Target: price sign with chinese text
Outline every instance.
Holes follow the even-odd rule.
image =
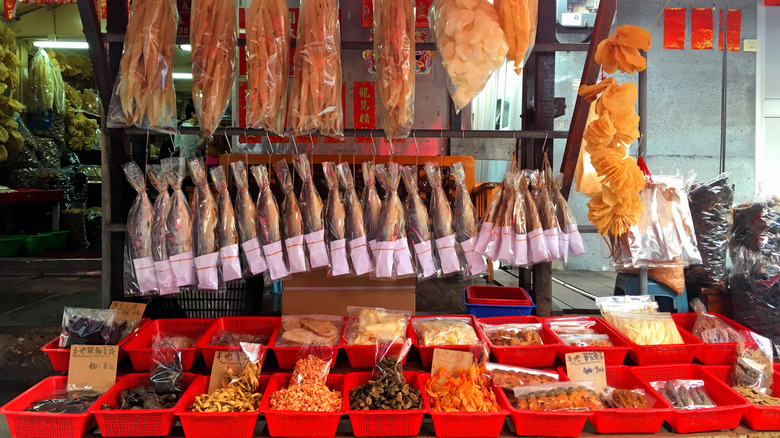
[[[73,345],[70,349],[70,358],[68,374],[68,388],[90,388],[97,392],[102,393],[106,391],[115,383],[117,370],[118,347],[110,345]]]
[[[593,381],[598,390],[607,386],[606,375],[606,368],[603,351],[583,351],[581,352],[569,353],[565,355],[567,374],[571,381],[589,380]]]

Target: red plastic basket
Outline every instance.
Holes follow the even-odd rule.
[[[780,430],[780,406],[756,406],[746,399],[745,401],[750,405],[744,410],[744,416],[745,422],[751,429],[759,431],[775,431]],[[715,366],[703,366],[704,370],[718,379],[728,384],[729,376],[734,367],[729,365],[719,365]],[[773,374],[773,384],[771,396],[775,397],[780,397],[780,373],[776,370]]]
[[[667,417],[667,421],[679,433],[688,433],[714,431],[737,428],[745,410],[749,405],[744,398],[735,392],[727,385],[698,365],[679,365],[666,365],[635,367],[630,368],[631,372],[646,382],[671,380],[676,379],[695,379],[704,381],[706,391],[717,407],[701,409],[672,409]]]
[[[47,437],[68,438],[80,438],[95,425],[94,417],[88,412],[81,414],[68,414],[37,412],[26,412],[25,409],[38,400],[49,398],[59,391],[67,389],[67,376],[53,376],[45,379],[12,400],[0,409],[0,413],[4,414],[12,436],[16,438],[43,438]]]
[[[119,395],[122,390],[135,387],[140,385],[149,386],[149,373],[143,374],[130,374],[123,377],[94,403],[89,409],[89,413],[94,415],[102,436],[111,437],[160,436],[167,436],[175,420],[175,410],[179,407],[178,404],[172,408],[166,409],[116,410],[120,403]],[[186,392],[192,382],[200,376],[190,373],[183,373],[182,389]],[[108,404],[112,410],[102,410],[103,404]]]
[[[517,306],[533,306],[533,301],[523,288],[517,287],[485,286],[466,286],[466,302],[469,304],[494,305]]]
[[[294,368],[297,359],[297,355],[301,347],[293,346],[286,347],[284,346],[279,346],[275,343],[271,348],[277,361],[279,368],[284,369],[290,369]],[[339,340],[339,344],[332,346],[334,359],[331,363],[331,369],[335,364],[337,355],[339,350],[343,347],[344,341],[343,335],[346,325],[346,318],[342,325]],[[371,345],[372,351],[376,348]],[[373,366],[373,356],[372,359],[372,364],[369,366]]]
[[[700,346],[702,345],[702,341],[694,336],[689,332],[678,325],[676,325],[684,342],[683,344],[647,345],[640,345],[635,343],[629,339],[612,325],[605,321],[605,324],[615,332],[618,336],[622,337],[631,348],[628,352],[628,356],[632,361],[638,365],[677,364],[690,364],[696,355]]]
[[[542,436],[565,437],[577,437],[581,435],[586,421],[593,414],[590,412],[546,412],[522,410],[517,409],[512,406],[504,390],[499,389],[496,393],[500,405],[509,412],[509,417],[511,422],[515,428],[516,434],[520,436]]]
[[[706,343],[702,341],[696,354],[696,358],[704,364],[709,365],[720,365],[733,363],[735,359],[737,342],[727,343]],[[698,314],[694,312],[690,313],[677,313],[671,314],[677,325],[690,332],[692,331]],[[750,331],[745,327],[721,315],[713,313],[712,315],[716,316],[737,331],[746,330]]]
[[[485,438],[496,437],[500,435],[509,412],[505,410],[497,412],[436,412],[431,409],[425,389],[425,384],[430,378],[430,373],[418,373],[419,384],[423,396],[424,408],[431,416],[436,437],[459,437],[468,438],[472,437]],[[492,387],[494,392],[500,401],[501,388]],[[503,409],[507,408],[502,404]]]
[[[339,420],[344,413],[345,405],[339,412],[314,412],[274,410],[270,408],[270,396],[277,391],[288,386],[291,377],[291,373],[278,373],[271,376],[263,398],[261,409],[264,413],[270,435],[274,437],[297,437],[304,436],[312,438],[325,438],[334,436],[338,427]],[[344,392],[344,375],[338,374],[328,374],[327,385],[330,389]]]
[[[354,435],[359,437],[402,436],[418,436],[424,414],[428,411],[424,409],[410,410],[353,410],[349,408],[349,396],[352,389],[363,385],[372,378],[372,372],[357,372],[344,375],[344,396],[343,405],[350,419]],[[415,372],[405,372],[404,375],[409,385],[415,389],[420,389],[419,381]]]
[[[188,412],[191,406],[198,395],[206,393],[208,389],[210,376],[203,376],[196,379],[191,385],[178,404],[175,412],[181,422],[186,438],[249,438],[253,435],[260,411],[228,413],[214,412],[205,413],[201,412]],[[269,375],[262,375],[261,380],[261,391],[265,391],[269,379]]]
[[[152,351],[151,345],[156,335],[162,333],[174,335],[187,336],[197,341],[214,321],[213,319],[164,319],[156,320],[146,326],[134,337],[127,342],[122,348],[130,357],[134,370],[139,371],[149,371]],[[190,370],[193,364],[200,354],[199,350],[195,346],[180,350],[183,369]]]
[[[351,368],[361,368],[372,367],[375,365],[376,345],[348,345],[344,344],[345,340],[342,337],[342,349],[346,352]],[[395,344],[388,349],[388,355],[398,355],[404,344]],[[405,364],[408,355],[403,357],[401,363]]]
[[[58,337],[42,346],[40,350],[47,354],[47,355],[55,372],[63,372],[68,371],[69,366],[70,350],[69,348],[59,348],[59,337]],[[150,319],[144,318],[140,321],[138,329],[120,341],[117,345],[120,347],[118,353],[118,361],[121,361],[127,354],[122,347],[130,340],[141,331],[140,330],[150,323]]]
[[[237,349],[237,347],[210,345],[212,338],[216,335],[219,330],[229,331],[243,334],[256,335],[264,335],[268,337],[268,343],[260,349],[266,353],[268,348],[273,346],[280,324],[280,317],[223,317],[216,320],[205,332],[195,345],[202,353],[207,366],[211,368],[213,362],[214,356],[217,351],[228,351]],[[265,357],[258,365],[262,366]]]
[[[497,362],[502,364],[529,367],[549,367],[553,365],[556,355],[562,344],[558,337],[547,327],[543,325],[541,336],[543,344],[530,346],[501,347],[493,345],[482,329],[479,323],[492,324],[527,323],[541,323],[540,319],[533,316],[506,316],[500,317],[478,318],[476,324],[479,336],[488,343],[492,354]]]
[[[610,340],[614,346],[612,347],[585,347],[567,346],[558,338],[561,343],[561,347],[557,350],[557,356],[561,361],[565,362],[565,355],[569,353],[585,351],[603,351],[606,365],[613,366],[622,365],[626,355],[631,348],[626,339],[610,326],[602,318],[594,317],[575,317],[579,319],[585,319],[595,322],[593,330],[600,334],[608,335]],[[549,326],[548,321],[563,320],[569,319],[566,317],[553,317],[544,319],[545,326]]]
[[[470,315],[458,314],[460,315],[436,315],[412,316],[409,323],[409,328],[408,335],[412,340],[412,344],[420,353],[422,363],[424,367],[430,367],[432,363],[433,353],[434,349],[440,348],[461,351],[469,351],[474,347],[471,345],[452,345],[430,346],[422,346],[419,344],[417,335],[414,329],[414,322],[416,319],[436,317],[442,317],[469,318],[471,324],[474,328],[477,335],[478,339],[482,339],[480,332],[477,327],[476,319]]]

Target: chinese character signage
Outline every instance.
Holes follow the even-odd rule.
[[[375,87],[375,82],[354,82],[353,87],[353,108],[354,118],[353,125],[355,129],[371,129],[376,128],[377,124],[376,118]],[[372,141],[370,137],[355,137],[355,143],[371,143]]]

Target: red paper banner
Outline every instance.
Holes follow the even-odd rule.
[[[415,27],[420,28],[429,28],[428,19],[428,13],[433,1],[434,0],[415,0],[416,8]],[[373,28],[373,0],[361,0],[361,20],[362,28]]]
[[[767,6],[780,6],[780,0],[765,0],[764,5]]]
[[[713,8],[692,8],[691,13],[691,48],[695,50],[711,50],[713,47],[713,38],[714,34],[713,25]]]
[[[685,34],[686,26],[685,21],[686,9],[676,7],[672,8],[666,7],[664,13],[664,49],[685,49]]]
[[[4,14],[5,18],[9,19],[13,19],[15,10],[16,0],[4,0]]]
[[[372,129],[376,127],[375,82],[353,82],[353,102],[354,124],[355,129]],[[355,143],[372,143],[371,137],[355,137]]]
[[[729,9],[727,23],[727,45],[729,51],[740,51],[741,29],[741,10],[735,9]],[[718,50],[723,50],[723,10],[720,10],[720,17],[719,22],[720,24],[718,46]]]

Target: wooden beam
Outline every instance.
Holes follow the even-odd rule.
[[[561,190],[562,195],[568,199],[574,175],[590,107],[590,103],[578,96],[575,105],[570,125],[568,138],[561,165],[561,171],[564,175]],[[580,83],[591,85],[598,81],[600,65],[595,62],[594,57],[598,44],[608,37],[616,14],[617,0],[601,0],[590,40],[590,44]]]
[[[104,111],[107,115],[112,91],[113,78],[110,74],[107,54],[103,39],[103,35],[100,30],[100,23],[97,17],[97,11],[94,1],[90,0],[78,0],[78,7],[83,27],[84,34],[89,46],[89,54],[92,63],[99,93]]]

